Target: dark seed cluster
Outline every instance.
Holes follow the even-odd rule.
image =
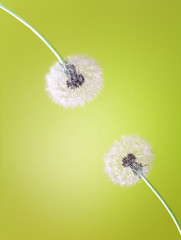
[[[141,173],[142,175],[142,169],[143,165],[140,163],[138,163],[134,160],[136,160],[136,158],[134,154],[128,153],[127,156],[125,156],[122,160],[122,165],[125,167],[130,167],[133,171],[134,174],[140,176]]]
[[[134,163],[136,158],[134,154],[128,153],[130,154],[126,154],[128,155],[122,159],[122,165],[125,167],[131,167],[129,166],[133,165],[133,163]]]
[[[66,63],[66,67],[65,72],[67,75],[68,79],[66,83],[67,83],[67,87],[71,89],[75,89],[81,86],[82,86],[83,82],[84,84],[84,80],[85,80],[83,75],[82,74],[78,74],[76,70],[76,67],[71,63]]]

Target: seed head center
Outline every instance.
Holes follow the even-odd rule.
[[[71,63],[66,63],[65,72],[67,76],[68,80],[66,81],[67,85],[67,87],[71,89],[75,89],[81,86],[84,82],[84,80],[85,80],[83,75],[82,74],[78,74],[75,66]]]
[[[131,153],[128,153],[127,156],[125,156],[122,160],[122,165],[125,167],[130,167],[135,175],[141,176],[142,174],[143,165],[140,163],[138,163],[135,161],[136,159],[135,155]]]
[[[135,160],[136,158],[134,154],[128,153],[127,156],[125,156],[122,160],[122,165],[125,167],[129,167],[133,165],[134,162],[135,164]]]

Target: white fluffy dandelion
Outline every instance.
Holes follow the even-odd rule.
[[[164,206],[170,215],[174,222],[180,234],[181,234],[181,227],[173,212],[171,210],[163,198],[148,180],[145,176],[146,176],[150,168],[153,158],[153,153],[149,145],[143,138],[137,137],[126,136],[122,136],[120,143],[116,141],[108,153],[104,158],[106,166],[105,167],[105,171],[109,176],[114,183],[122,186],[127,185],[129,186],[136,183],[141,178],[154,193],[158,198]]]
[[[106,166],[105,167],[105,171],[109,176],[114,183],[116,184],[120,184],[121,186],[126,185],[130,185],[134,184],[139,181],[139,175],[134,173],[136,172],[134,171],[140,171],[138,172],[145,174],[143,175],[147,175],[148,172],[153,159],[153,154],[151,149],[149,145],[143,138],[137,137],[126,136],[122,136],[121,141],[121,142],[116,141],[108,153],[104,158]]]
[[[46,77],[47,82],[46,89],[53,101],[61,106],[73,108],[77,106],[83,106],[85,102],[93,100],[102,88],[103,85],[102,80],[102,70],[98,64],[92,59],[82,56],[78,56],[68,57],[65,61],[57,51],[50,43],[47,39],[25,20],[16,13],[1,3],[0,4],[0,8],[1,8],[20,21],[32,31],[45,43],[58,59],[59,62],[55,63],[50,69],[49,73]]]
[[[58,62],[51,66],[50,71],[46,76],[47,83],[46,84],[46,89],[53,101],[61,106],[66,107],[71,107],[73,108],[77,106],[83,106],[86,101],[90,101],[94,99],[98,93],[99,93],[103,86],[102,70],[95,60],[86,57],[81,55],[77,56],[67,57],[65,64],[61,64]]]

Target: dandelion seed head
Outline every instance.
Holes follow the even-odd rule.
[[[105,164],[105,171],[114,183],[122,186],[125,185],[129,186],[134,184],[138,182],[140,178],[138,173],[136,175],[132,169],[136,169],[137,172],[141,172],[145,177],[147,175],[151,166],[151,164],[153,160],[153,153],[150,146],[149,145],[145,140],[145,139],[138,137],[126,136],[122,136],[121,140],[120,142],[116,141],[104,158]]]
[[[62,106],[66,108],[70,107],[73,108],[79,106],[83,106],[87,100],[87,102],[93,100],[96,96],[103,88],[103,77],[102,70],[95,60],[86,57],[81,55],[76,56],[67,57],[65,67],[58,62],[54,64],[54,65],[50,67],[50,72],[46,76],[46,89],[53,102]]]

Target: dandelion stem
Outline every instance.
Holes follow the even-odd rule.
[[[0,8],[7,12],[11,15],[13,16],[21,22],[35,33],[49,48],[55,55],[58,59],[60,62],[60,63],[64,64],[65,63],[64,60],[57,51],[50,43],[47,39],[46,39],[33,27],[26,21],[16,13],[1,3],[0,4]]]
[[[143,175],[144,174],[140,174],[140,176],[143,180],[148,186],[155,194],[159,199],[166,209],[170,215],[176,225],[177,228],[181,236],[181,227],[179,223],[174,214],[169,207],[162,197],[156,190],[152,185]]]

